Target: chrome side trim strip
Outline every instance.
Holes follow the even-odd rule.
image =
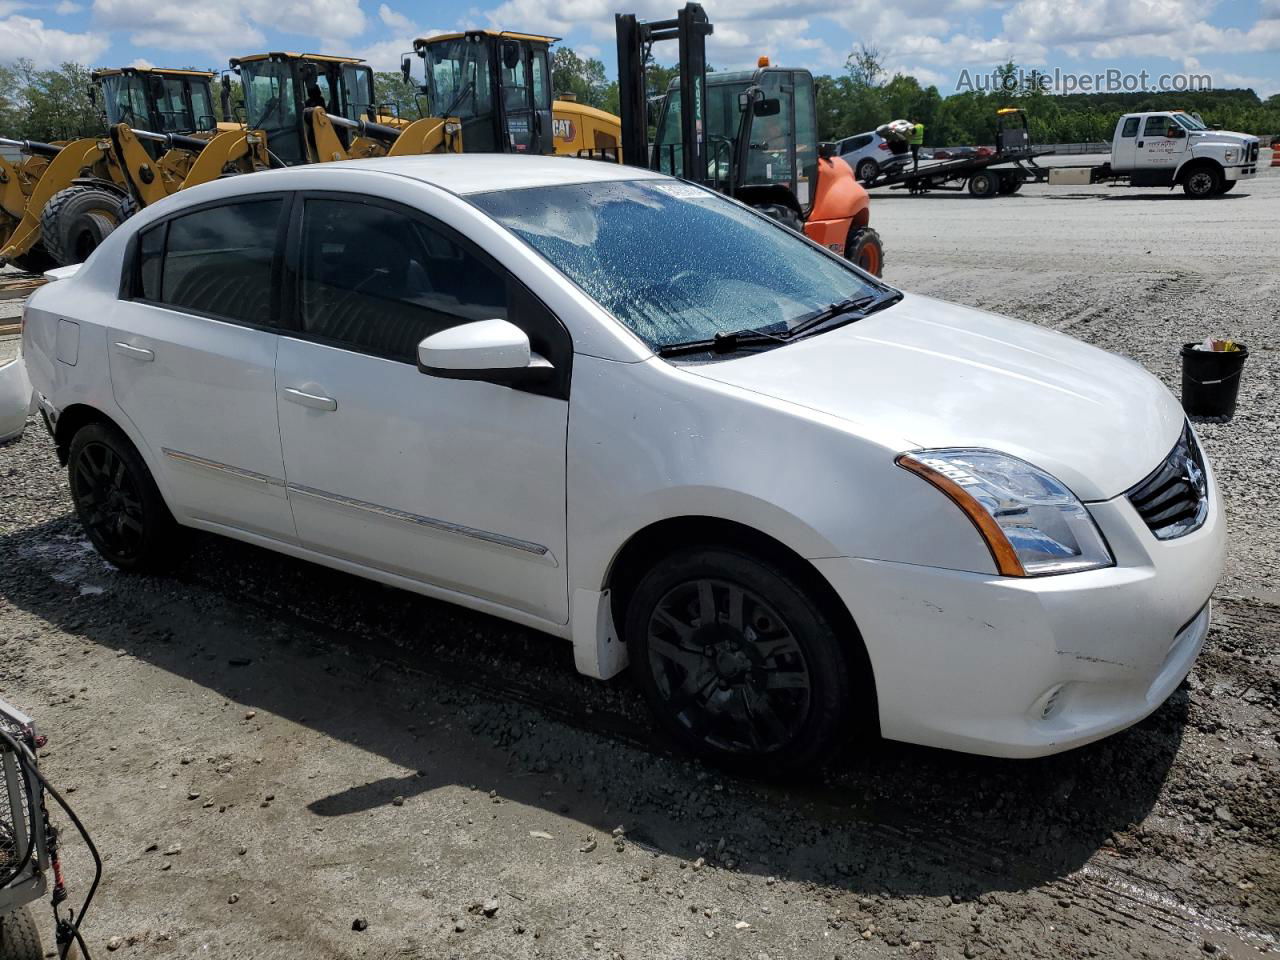
[[[238,478],[256,482],[271,486],[285,487],[284,481],[270,476],[168,448],[161,448],[164,455],[176,461],[224,473]]]
[[[372,513],[403,522],[415,524],[543,557],[550,555],[550,549],[542,545],[447,521],[415,514],[389,507],[363,501],[299,484],[289,483],[285,486],[290,494],[299,494],[343,506]]]

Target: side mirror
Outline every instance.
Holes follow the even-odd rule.
[[[546,381],[554,375],[555,369],[549,361],[532,351],[527,333],[503,318],[463,323],[428,336],[419,343],[417,350],[418,368],[423,373],[442,378],[484,381],[513,386]]]
[[[515,41],[508,40],[503,43],[502,48],[502,64],[505,69],[514,69],[520,64],[521,58],[521,51],[519,43]]]
[[[765,117],[778,115],[781,111],[781,104],[780,99],[776,98],[755,100],[753,107],[753,112],[756,117]]]
[[[405,55],[402,59],[400,69],[403,83],[407,85],[411,83],[412,72],[411,67],[411,61],[409,55]]]
[[[1166,134],[1167,138],[1177,139],[1186,137],[1186,131],[1180,127],[1175,126],[1169,128]]]

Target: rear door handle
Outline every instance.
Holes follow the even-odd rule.
[[[287,400],[312,409],[327,411],[334,411],[338,408],[336,399],[326,396],[308,393],[295,388],[285,388],[283,392]]]
[[[141,361],[154,361],[155,355],[152,350],[135,346],[123,341],[117,341],[113,345],[117,353]]]

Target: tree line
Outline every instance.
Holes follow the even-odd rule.
[[[1261,100],[1253,90],[1241,89],[1178,93],[1048,94],[1034,82],[1034,70],[1024,78],[1012,61],[998,68],[1001,92],[967,91],[943,97],[935,85],[922,86],[916,78],[902,73],[888,74],[878,51],[861,46],[851,54],[841,75],[816,77],[818,136],[827,141],[870,130],[892,119],[917,119],[925,125],[925,143],[934,146],[992,143],[996,108],[1016,105],[1026,111],[1035,143],[1067,143],[1110,140],[1117,117],[1128,111],[1182,109],[1198,113],[1208,125],[1269,137],[1280,135],[1280,94]],[[38,70],[28,59],[0,65],[0,135],[16,139],[57,140],[103,133],[102,110],[89,96],[90,67],[68,62],[55,69]],[[557,94],[570,92],[581,102],[617,114],[618,86],[599,59],[579,56],[572,48],[561,46],[553,52],[553,86]],[[416,84],[406,84],[398,72],[375,72],[375,98],[383,110],[413,120],[430,114],[430,106]],[[647,78],[650,96],[664,94],[677,68],[651,63]],[[233,79],[233,119],[243,119],[239,86]],[[220,99],[215,82],[214,100]]]

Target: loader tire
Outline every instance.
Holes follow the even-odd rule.
[[[41,245],[37,244],[25,253],[14,257],[10,262],[18,269],[25,272],[38,275],[57,265]]]
[[[84,262],[93,251],[123,220],[122,197],[114,192],[95,186],[73,186],[58,192],[46,205],[41,217],[41,243],[59,267]]]
[[[11,913],[0,916],[0,960],[43,960],[44,954],[38,929],[28,907],[24,906]]]

